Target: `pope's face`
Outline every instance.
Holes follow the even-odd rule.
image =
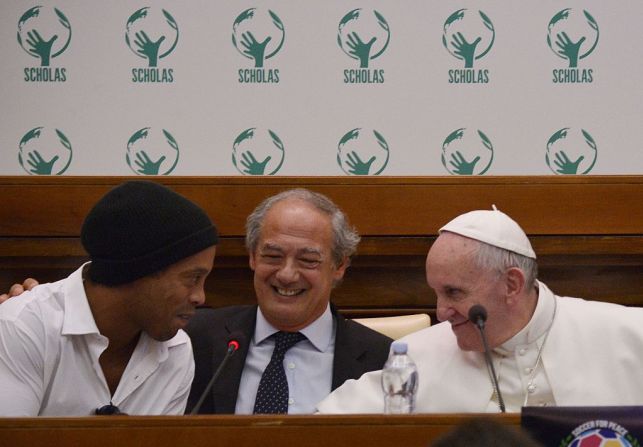
[[[475,249],[479,246],[476,241],[444,231],[437,239],[429,251],[426,262],[427,283],[435,291],[437,298],[437,318],[441,321],[449,321],[461,350],[483,351],[484,348],[478,328],[468,320],[469,309],[476,304],[480,304],[486,308],[488,314],[486,333],[491,348],[497,347],[511,337],[510,313],[505,298],[506,287],[503,275],[497,272],[485,270],[476,265],[474,259]]]
[[[297,331],[307,326],[321,316],[327,307],[333,285],[342,278],[347,264],[345,259],[338,267],[332,260],[332,230],[330,218],[302,200],[292,198],[277,202],[265,215],[256,249],[250,255],[250,265],[254,272],[254,285],[258,303],[264,316],[276,328],[287,331]]]

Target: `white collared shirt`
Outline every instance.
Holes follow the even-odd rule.
[[[286,352],[283,363],[289,387],[288,414],[309,414],[314,412],[316,404],[330,393],[332,386],[332,377],[335,341],[335,321],[328,306],[323,314],[311,324],[300,331],[306,338],[292,347]],[[235,411],[236,414],[252,414],[258,387],[263,372],[270,361],[274,347],[274,339],[269,337],[278,331],[265,318],[258,307],[255,329],[249,348],[242,374]]]
[[[134,415],[153,414],[183,414],[195,370],[190,340],[182,330],[169,341],[158,342],[143,332],[112,397],[99,362],[99,357],[108,346],[109,340],[98,332],[83,286],[81,267],[64,280],[39,286],[17,298],[9,300],[0,306],[0,416],[83,416],[93,414],[95,409],[111,402],[123,412]]]

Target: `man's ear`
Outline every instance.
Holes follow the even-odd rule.
[[[348,257],[344,257],[341,262],[336,268],[333,277],[334,281],[337,282],[342,280],[346,270],[350,264],[350,260]]]
[[[506,290],[506,294],[508,303],[515,303],[517,299],[522,293],[524,291],[525,283],[525,276],[524,272],[520,269],[516,267],[512,267],[507,270],[506,275],[506,280],[505,284]]]
[[[249,255],[249,265],[252,271],[253,270],[254,272],[256,265],[256,261],[254,252],[250,252]]]

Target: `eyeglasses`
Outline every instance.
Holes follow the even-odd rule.
[[[111,403],[103,406],[99,408],[96,408],[95,413],[95,415],[128,415],[125,413],[121,412],[119,408]]]

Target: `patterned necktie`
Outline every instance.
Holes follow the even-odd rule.
[[[307,338],[299,332],[293,333],[281,331],[275,334],[275,347],[270,361],[263,373],[260,381],[255,401],[254,414],[284,414],[288,413],[288,403],[289,393],[288,384],[283,366],[283,362],[285,354],[293,345]]]

